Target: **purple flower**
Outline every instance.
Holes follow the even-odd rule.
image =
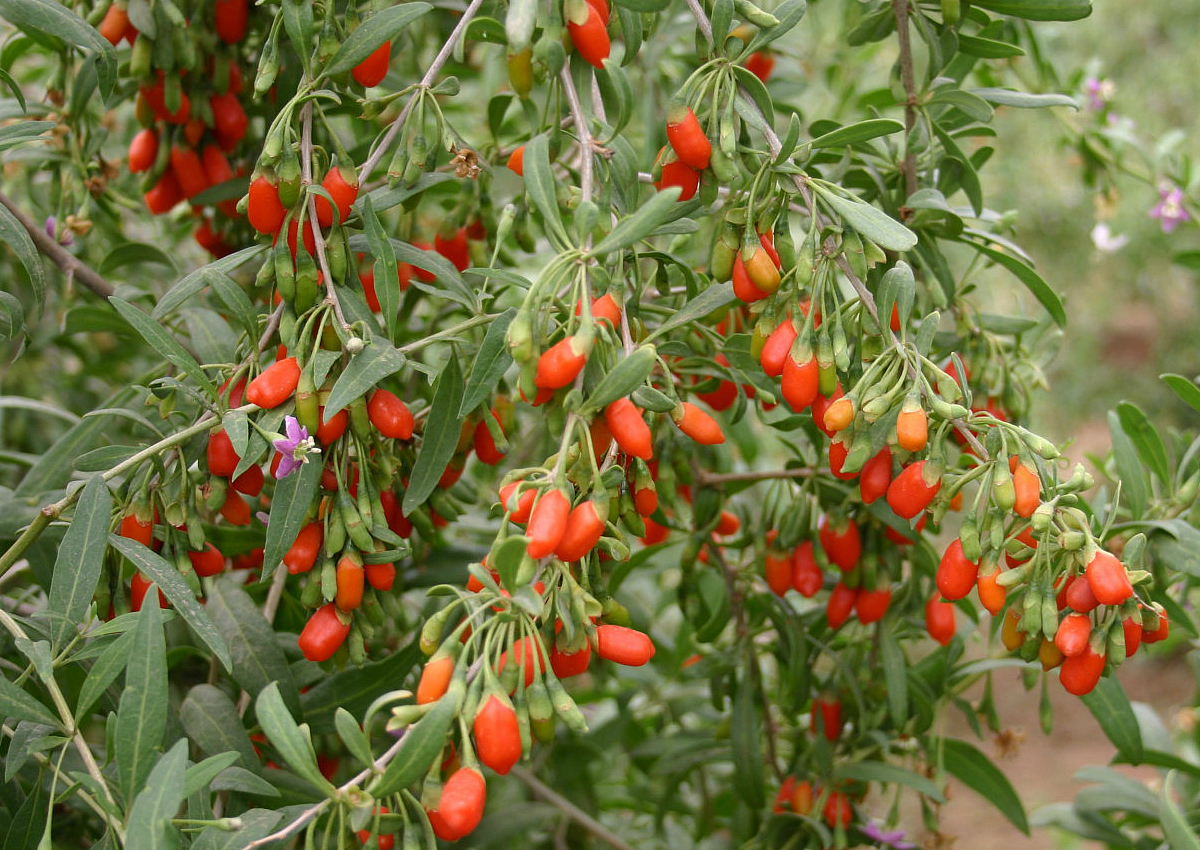
[[[1170,185],[1164,185],[1160,187],[1160,202],[1149,211],[1149,216],[1158,219],[1164,232],[1171,233],[1179,223],[1190,221],[1191,217],[1183,205],[1184,196],[1181,188]]]
[[[862,833],[876,843],[894,848],[898,850],[911,850],[917,846],[904,840],[905,831],[901,829],[884,832],[883,825],[873,821],[859,828]]]
[[[1085,88],[1089,101],[1089,106],[1092,110],[1099,111],[1104,110],[1115,93],[1116,89],[1115,83],[1107,79],[1102,80],[1093,77],[1086,79]]]
[[[309,435],[306,428],[300,425],[295,416],[289,415],[285,417],[286,438],[281,438],[274,441],[273,446],[282,456],[276,475],[277,480],[287,477],[300,466],[308,461],[308,454],[315,450],[315,441]]]

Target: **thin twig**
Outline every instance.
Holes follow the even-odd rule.
[[[419,84],[419,88],[428,88],[432,86],[438,75],[452,54],[455,45],[475,15],[482,4],[484,0],[473,0],[463,12],[451,34],[435,58]],[[395,140],[404,125],[416,99],[420,94],[419,90],[409,100],[399,115],[388,129],[377,147],[368,157],[359,170],[360,183],[366,180]]]
[[[324,278],[326,293],[325,301],[332,306],[335,317],[343,331],[348,331],[350,326],[345,317],[336,290],[337,282],[331,273],[327,255],[325,238],[318,220],[315,194],[309,193],[307,197],[308,220],[306,226],[312,230],[317,259]],[[301,114],[301,141],[302,185],[307,186],[312,184],[312,102],[310,101],[303,106]],[[334,215],[341,218],[335,203],[330,203]]]
[[[561,70],[560,77],[572,117],[575,125],[581,159],[580,167],[581,173],[581,193],[584,200],[591,200],[594,187],[594,143],[588,123],[583,111],[580,99],[571,74],[569,58]],[[590,249],[590,234],[585,237],[584,251]]]
[[[337,789],[338,795],[326,798],[304,810],[295,820],[273,833],[245,845],[244,850],[251,850],[255,848],[264,847],[296,833],[344,793],[354,788],[359,788],[366,779],[382,770],[398,754],[404,739],[400,738],[370,766],[365,768]]]
[[[613,833],[609,829],[573,804],[567,799],[540,781],[534,774],[524,767],[519,765],[512,768],[511,773],[527,785],[534,794],[557,808],[564,814],[596,838],[619,850],[635,850],[632,846]]]
[[[740,472],[730,473],[712,473],[702,470],[698,471],[697,485],[703,487],[710,487],[725,483],[780,479],[806,478],[815,474],[816,470],[810,466],[791,469]]]
[[[917,97],[913,57],[909,27],[909,0],[892,0],[897,26],[897,32],[901,78],[906,97],[905,104],[905,124],[906,130],[905,155],[901,166],[905,182],[906,197],[911,196],[918,188],[916,164],[916,158],[911,146],[911,134],[916,124],[917,116]]]
[[[96,294],[106,298],[114,295],[115,287],[91,268],[69,252],[31,219],[4,193],[0,192],[0,203],[10,211],[27,231],[38,250],[50,259],[71,278],[77,280]]]

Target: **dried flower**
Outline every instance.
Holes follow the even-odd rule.
[[[1128,234],[1114,234],[1107,223],[1101,222],[1095,225],[1091,232],[1091,238],[1094,245],[1100,252],[1111,253],[1118,251],[1128,243],[1129,239]]]

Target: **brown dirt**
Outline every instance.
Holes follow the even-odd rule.
[[[997,763],[1013,783],[1030,813],[1051,802],[1070,801],[1085,784],[1072,778],[1084,765],[1106,765],[1116,753],[1089,710],[1052,680],[1049,684],[1054,714],[1053,735],[1043,735],[1038,718],[1039,687],[1026,693],[1018,671],[1000,671],[993,682],[1000,719],[1023,741],[1012,756],[997,758]],[[1097,843],[1066,839],[1061,835],[1041,829],[1028,838],[974,792],[955,783],[948,803],[942,808],[942,831],[957,838],[954,850],[1053,850],[1064,847],[1102,847]],[[1180,710],[1190,705],[1196,688],[1192,677],[1182,659],[1161,659],[1138,656],[1122,666],[1117,674],[1131,700],[1149,703],[1171,729]],[[973,732],[959,713],[951,711],[945,733],[973,740]],[[1155,769],[1120,766],[1118,770],[1145,781],[1154,781],[1159,775]],[[995,742],[974,742],[994,758],[999,755]]]

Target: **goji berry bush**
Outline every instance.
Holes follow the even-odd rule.
[[[1123,760],[1162,769],[1160,786],[1131,788],[1113,771],[1109,796],[1042,819],[1119,847],[1199,847],[1200,768],[1132,706],[1112,672],[1145,645],[1196,633],[1184,594],[1199,566],[1197,443],[1126,402],[1110,414],[1112,452],[1089,467],[1071,462],[1027,420],[1068,308],[985,196],[988,162],[1038,156],[1004,143],[997,110],[1075,111],[1101,94],[1050,60],[1042,37],[1090,14],[1089,0],[781,0],[469,0],[435,5],[419,0],[0,0],[3,183],[0,317],[8,371],[0,380],[0,557],[5,848],[504,847],[763,847],[944,846],[938,814],[954,781],[1028,833],[1024,802],[977,740],[999,726],[993,687],[1061,688],[1085,701]],[[1089,128],[1074,136],[1112,176],[1121,170],[1114,136]],[[1171,184],[1152,214],[1170,229],[1191,219],[1183,188]],[[946,714],[965,715],[978,739],[945,735]],[[1173,374],[1168,386],[1199,411],[1200,388]]]

